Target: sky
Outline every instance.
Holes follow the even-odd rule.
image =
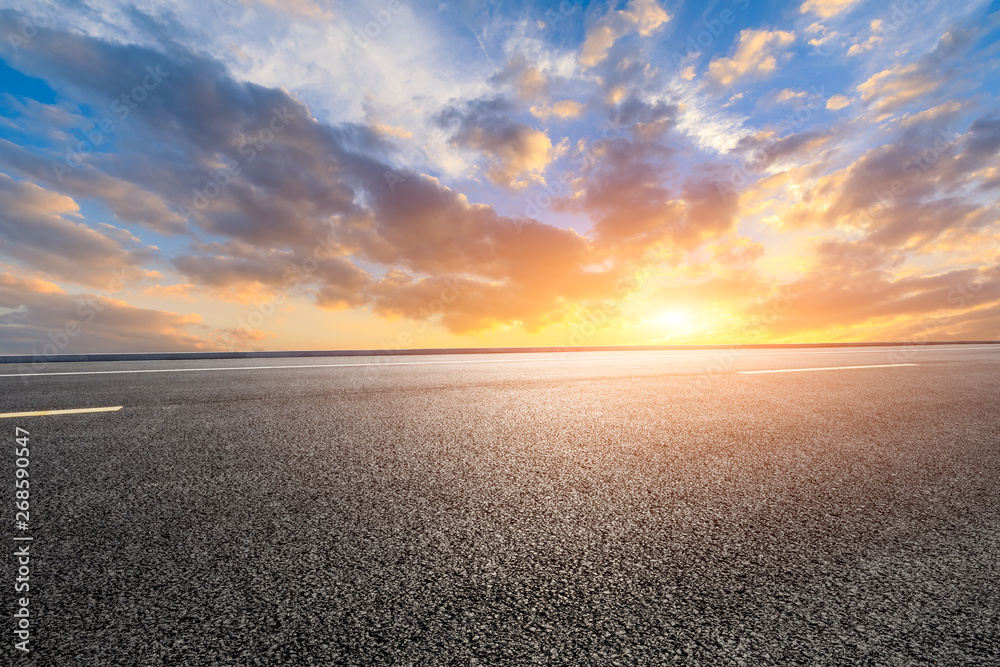
[[[0,354],[177,351],[981,340],[1000,339],[1000,38],[1000,2],[832,0],[687,2],[640,0],[612,2],[223,0],[125,4],[100,0],[0,2]]]

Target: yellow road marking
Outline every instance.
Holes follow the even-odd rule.
[[[122,409],[123,406],[118,406],[114,407],[93,408],[81,409],[57,410],[28,412],[6,413],[0,413],[0,418],[13,418],[26,417],[71,414],[114,412]]]

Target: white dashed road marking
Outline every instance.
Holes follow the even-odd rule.
[[[28,412],[4,413],[0,413],[0,418],[13,418],[54,415],[91,413],[112,412],[121,410],[123,406],[118,406],[114,407],[91,408],[79,409],[55,410]]]

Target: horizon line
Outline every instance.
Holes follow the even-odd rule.
[[[971,340],[967,341],[903,341],[808,343],[762,343],[638,345],[502,347],[372,349],[237,351],[225,350],[193,352],[137,352],[103,353],[0,355],[0,364],[31,364],[118,361],[158,361],[316,357],[423,355],[485,354],[592,352],[673,351],[696,350],[821,348],[840,347],[882,347],[956,345],[987,345],[1000,344],[1000,340]]]

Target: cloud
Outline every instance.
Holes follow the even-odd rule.
[[[823,47],[828,43],[841,35],[838,31],[829,29],[827,26],[819,23],[811,23],[804,31],[809,35],[819,35],[808,40],[809,45],[819,48]]]
[[[632,95],[625,98],[613,107],[611,111],[612,121],[615,127],[628,128],[633,135],[639,138],[652,141],[658,139],[660,135],[676,127],[680,110],[680,105],[662,100],[650,100],[644,99],[639,95]]]
[[[857,89],[863,102],[877,112],[886,115],[914,101],[922,98],[940,86],[940,79],[922,70],[916,62],[905,65],[898,64],[878,72],[865,81],[857,85]]]
[[[910,127],[926,123],[935,123],[939,121],[943,121],[948,122],[956,119],[966,108],[966,103],[959,101],[951,101],[939,105],[919,112],[912,115],[907,115],[902,119],[901,124],[905,127]]]
[[[259,5],[275,12],[287,14],[297,19],[312,21],[331,18],[332,14],[331,0],[255,0]]]
[[[269,249],[231,241],[223,243],[195,244],[196,253],[178,255],[171,260],[173,267],[204,290],[214,290],[222,298],[249,303],[273,296],[311,288],[319,307],[335,309],[365,305],[364,290],[371,281],[371,275],[344,257],[337,256],[337,244],[319,246],[310,254],[302,248],[286,249]]]
[[[50,282],[21,278],[5,272],[0,275],[0,346],[6,353],[46,355],[80,352],[121,352],[196,351],[215,349],[219,346],[203,335],[209,333],[198,315],[187,315],[133,307],[107,293],[70,295]]]
[[[143,293],[149,296],[161,298],[170,298],[193,302],[197,301],[195,295],[198,291],[198,286],[191,283],[181,283],[183,284],[164,285],[156,284],[145,289]]]
[[[447,279],[438,277],[413,280],[409,275],[397,272],[388,276],[372,289],[375,311],[385,316],[398,316],[421,320],[434,319],[435,315],[440,315],[440,323],[451,332],[457,334],[477,333],[503,324],[516,323],[530,331],[536,331],[546,326],[562,322],[567,315],[559,310],[583,293],[591,297],[600,294],[609,298],[615,295],[613,281],[605,274],[582,274],[575,285],[561,280],[562,276],[549,276],[558,283],[547,281],[534,285],[522,283],[511,285],[496,284],[464,278]]]
[[[723,235],[732,228],[738,208],[735,194],[720,187],[725,177],[721,170],[710,164],[696,165],[678,191],[666,185],[674,170],[673,151],[652,140],[623,138],[608,140],[601,148],[591,150],[589,163],[585,165],[580,180],[576,185],[580,192],[578,197],[562,201],[560,205],[570,210],[583,212],[594,221],[593,235],[601,252],[622,261],[637,261],[652,248],[662,246],[682,253],[693,250],[708,240]]]
[[[756,304],[761,297],[770,294],[770,282],[763,278],[757,271],[750,269],[735,269],[733,270],[720,270],[718,275],[702,280],[678,282],[667,287],[656,290],[653,299],[674,305],[685,305],[694,309],[702,310],[707,307],[720,306],[731,312],[735,309],[745,308],[750,303]]]
[[[475,312],[473,298],[449,304],[447,321],[457,326],[494,326],[505,321],[542,322],[550,309],[558,310],[565,299],[599,298],[610,290],[614,274],[584,270],[595,261],[591,242],[576,233],[529,220],[499,216],[488,206],[474,204],[430,177],[391,164],[392,150],[372,130],[352,124],[326,125],[314,119],[306,107],[285,92],[235,81],[214,63],[189,54],[181,58],[131,46],[114,45],[75,35],[40,30],[23,64],[62,87],[69,80],[98,104],[107,104],[117,90],[126,90],[148,66],[169,72],[170,91],[148,97],[120,128],[122,140],[149,148],[118,156],[91,156],[89,170],[104,169],[186,211],[195,228],[226,240],[196,244],[170,261],[188,282],[219,295],[252,300],[253,295],[292,288],[313,294],[319,306],[333,308],[391,301],[392,282],[373,281],[354,261],[369,262],[414,273],[414,282],[460,276],[481,286],[477,292],[507,308],[492,315]],[[538,178],[554,152],[545,134],[509,118],[507,102],[482,99],[448,109],[440,118],[452,127],[455,144],[487,155],[493,180],[512,187]],[[70,51],[87,57],[66,57]]]
[[[115,99],[130,91],[147,76],[147,68],[165,73],[162,83],[120,121],[115,137],[126,150],[114,154],[93,152],[83,167],[68,176],[70,184],[77,173],[103,172],[103,177],[81,176],[91,182],[128,182],[127,194],[147,193],[146,199],[159,199],[207,232],[255,243],[278,245],[314,238],[324,218],[357,210],[353,189],[343,179],[354,150],[376,150],[380,140],[369,130],[349,125],[331,129],[312,120],[307,108],[285,92],[233,81],[217,63],[191,56],[175,58],[139,47],[114,45],[80,36],[41,30],[14,61],[54,82],[58,88],[72,84],[88,103],[107,109]],[[103,199],[106,193],[96,183],[89,193]],[[38,165],[22,159],[22,168],[33,173]],[[299,169],[299,165],[323,165],[323,169]],[[111,206],[114,201],[113,193],[103,200]],[[13,157],[21,160],[26,150]]]
[[[941,102],[943,96],[952,99],[967,94],[968,81],[961,76],[983,66],[975,59],[966,56],[976,42],[990,27],[990,23],[981,24],[971,21],[964,25],[952,25],[942,36],[934,48],[914,62],[906,63],[897,63],[878,72],[856,86],[862,101],[875,112],[878,120],[883,120],[897,111],[914,103],[922,103],[925,108]]]
[[[846,166],[820,175],[812,183],[798,178],[803,195],[782,217],[783,222],[793,228],[802,226],[847,229],[863,235],[865,241],[875,246],[925,253],[934,251],[939,243],[957,246],[977,243],[981,234],[995,224],[996,216],[985,203],[974,198],[958,196],[963,189],[972,190],[990,173],[983,168],[995,160],[995,147],[1000,145],[1000,136],[991,121],[973,122],[968,133],[960,138],[947,131],[948,113],[943,111],[906,124],[890,144],[870,148]]]
[[[284,92],[234,82],[213,63],[189,59],[176,60],[149,50],[111,45],[81,37],[45,32],[32,39],[32,63],[59,85],[68,78],[100,100],[132,81],[148,67],[162,69],[175,88],[158,97],[153,90],[117,129],[121,141],[147,147],[126,155],[92,155],[83,167],[66,174],[62,187],[98,198],[121,214],[125,204],[139,209],[151,201],[167,202],[188,214],[198,228],[233,240],[221,256],[202,245],[200,253],[175,256],[173,262],[193,283],[247,295],[248,287],[279,289],[291,282],[285,274],[313,258],[316,251],[344,253],[329,236],[329,216],[358,214],[362,209],[354,199],[356,189],[348,183],[353,165],[369,167],[379,175],[380,188],[386,189],[382,168],[350,151],[380,147],[375,134],[353,125],[335,129],[315,122],[304,106]],[[342,257],[325,259],[305,275],[323,306],[345,301],[344,295],[354,294],[349,303],[359,304],[357,274]],[[0,155],[30,175],[46,175],[45,158],[11,145],[0,145]],[[88,53],[86,60],[60,57],[67,51]],[[99,168],[117,173],[114,177],[102,174]]]
[[[684,81],[679,83],[676,79],[673,83],[678,111],[676,118],[677,127],[683,133],[691,137],[699,148],[710,153],[724,154],[734,149],[741,138],[754,132],[746,126],[747,118],[721,109],[711,95],[706,95],[702,86]]]
[[[562,119],[566,119],[579,117],[585,109],[584,105],[573,100],[562,100],[547,106],[532,106],[530,112],[535,116],[542,119],[546,119],[552,116]]]
[[[635,32],[644,37],[648,36],[670,20],[671,16],[662,8],[656,0],[631,0],[624,10],[612,10],[588,29],[580,54],[579,61],[584,68],[592,67],[606,58],[609,51],[616,41],[627,34]]]
[[[366,289],[378,312],[422,319],[436,315],[428,308],[447,286],[458,286],[458,294],[444,302],[441,323],[452,332],[463,333],[516,323],[531,329],[560,320],[560,310],[569,303],[605,298],[612,295],[619,271],[590,269],[599,259],[592,241],[570,229],[562,229],[529,219],[500,216],[491,207],[470,203],[463,195],[442,186],[429,177],[411,174],[373,202],[372,215],[341,230],[344,240],[368,260],[397,268]]]
[[[121,221],[137,224],[161,234],[173,235],[185,232],[188,226],[184,217],[169,208],[165,199],[125,179],[112,176],[97,170],[99,159],[84,163],[80,168],[70,168],[65,164],[65,152],[49,155],[40,155],[0,138],[0,165],[10,172],[81,199],[100,199]],[[55,167],[67,169],[57,172]]]
[[[17,181],[0,172],[0,251],[10,259],[35,271],[40,271],[61,280],[95,287],[104,287],[122,271],[146,266],[157,257],[156,249],[144,246],[130,232],[105,224],[98,230],[81,221],[67,218],[80,218],[79,207],[73,199],[47,190],[32,183]]]
[[[790,89],[783,89],[776,94],[773,99],[775,103],[780,104],[796,100],[800,100],[807,97],[808,93],[804,91],[797,91]]]
[[[954,269],[938,273],[924,271],[913,275],[896,277],[891,270],[900,264],[901,258],[883,248],[864,242],[825,240],[815,246],[815,265],[804,276],[782,286],[782,290],[791,295],[792,306],[773,325],[771,333],[777,337],[800,336],[813,331],[827,340],[858,338],[858,332],[873,331],[872,327],[879,327],[897,340],[914,332],[914,322],[939,316],[950,317],[1000,301],[1000,266],[991,263],[981,268]]]
[[[833,17],[841,13],[862,0],[806,0],[800,7],[800,12],[804,14],[811,12],[824,19]]]
[[[225,328],[214,330],[211,338],[220,342],[222,346],[228,349],[261,351],[265,348],[257,343],[277,338],[277,334],[244,326]]]
[[[847,54],[849,56],[854,56],[871,50],[883,41],[882,37],[878,35],[871,35],[868,39],[863,42],[858,42],[854,44],[848,49]]]
[[[714,262],[726,267],[737,267],[744,268],[752,264],[765,255],[766,251],[764,244],[745,237],[741,237],[734,234],[722,238],[712,246],[712,258]]]
[[[718,57],[709,64],[709,75],[716,85],[725,88],[731,86],[739,80],[764,78],[774,73],[777,69],[779,60],[787,56],[785,51],[795,40],[794,32],[777,30],[773,31],[748,29],[741,31],[735,54],[732,58]]]
[[[761,171],[783,161],[799,159],[807,161],[815,161],[816,154],[834,138],[833,131],[815,129],[789,134],[779,138],[774,131],[763,131],[741,138],[734,151],[743,155],[743,166],[746,171]]]
[[[826,103],[826,108],[832,110],[838,110],[850,105],[850,99],[842,94],[835,94],[828,99]]]
[[[507,188],[520,189],[532,183],[545,183],[541,175],[554,156],[551,141],[545,133],[522,123],[515,122],[509,117],[510,105],[501,98],[475,100],[460,107],[450,107],[440,114],[441,122],[447,127],[453,128],[451,142],[461,148],[478,152],[488,159],[487,177],[494,183]]]
[[[536,101],[548,95],[549,81],[544,72],[536,66],[529,64],[524,55],[519,54],[509,60],[503,70],[491,78],[491,82],[499,84],[511,84],[515,93],[521,101],[528,102]]]
[[[535,330],[568,322],[571,315],[622,297],[616,282],[654,250],[664,250],[671,262],[656,285],[672,284],[661,296],[675,302],[684,292],[740,315],[758,312],[777,285],[757,264],[806,273],[783,281],[831,306],[834,321],[811,314],[775,335],[813,335],[807,319],[837,335],[856,326],[897,327],[888,300],[934,292],[935,276],[964,279],[949,270],[992,241],[996,220],[987,188],[1000,187],[1000,124],[971,93],[969,72],[990,57],[964,59],[976,33],[952,27],[932,53],[912,63],[887,47],[894,57],[823,101],[828,109],[857,111],[861,117],[826,114],[782,126],[772,104],[753,104],[751,90],[732,111],[720,107],[740,89],[718,91],[776,73],[791,53],[796,32],[745,29],[729,52],[708,63],[708,86],[685,80],[631,35],[652,35],[670,19],[659,3],[633,0],[594,19],[576,52],[564,25],[506,20],[495,7],[475,14],[476,22],[424,33],[461,39],[413,41],[405,51],[445,43],[460,70],[474,69],[465,46],[507,63],[498,74],[397,66],[395,37],[388,33],[357,55],[355,69],[299,50],[300,38],[322,53],[337,49],[350,25],[284,19],[258,4],[258,13],[288,29],[274,38],[240,41],[241,54],[218,56],[219,45],[189,50],[172,40],[178,23],[146,21],[142,32],[106,25],[98,14],[64,32],[42,29],[16,53],[0,43],[0,53],[12,66],[47,82],[56,101],[44,104],[4,97],[3,108],[12,110],[0,146],[0,168],[13,177],[0,182],[0,219],[20,275],[40,271],[54,280],[77,275],[102,288],[101,273],[75,272],[72,263],[101,268],[106,260],[142,267],[165,263],[171,278],[146,291],[149,298],[257,300],[282,293],[311,297],[317,307],[368,309],[356,316],[413,317],[465,335],[507,326]],[[543,210],[562,226],[504,213],[524,210],[556,168],[570,175],[571,191]],[[71,169],[57,174],[51,168],[105,116],[117,122],[111,138]],[[217,331],[178,315],[171,330],[191,349],[235,336],[231,326]],[[783,73],[768,99],[799,106],[809,84],[798,66]],[[122,119],[110,107],[159,66],[165,79]],[[802,235],[776,236],[805,229],[848,246],[818,245],[813,256],[796,254]],[[994,306],[984,302],[966,316],[955,309],[955,326],[974,331]],[[735,192],[728,163],[743,158],[756,181]],[[906,174],[908,160],[933,148],[940,156],[929,168]],[[881,308],[849,310],[868,281]],[[936,132],[945,125],[956,127],[946,151],[935,148]],[[838,34],[816,23],[802,34],[827,41]],[[806,2],[805,12],[824,17],[831,3]],[[271,333],[246,332],[246,345],[266,344]],[[0,310],[12,318],[28,312],[26,305]],[[11,12],[0,12],[0,35],[10,26]],[[147,231],[166,251],[142,245]],[[897,179],[906,186],[885,201]],[[939,87],[919,92],[936,75]],[[334,93],[316,94],[320,81]]]

